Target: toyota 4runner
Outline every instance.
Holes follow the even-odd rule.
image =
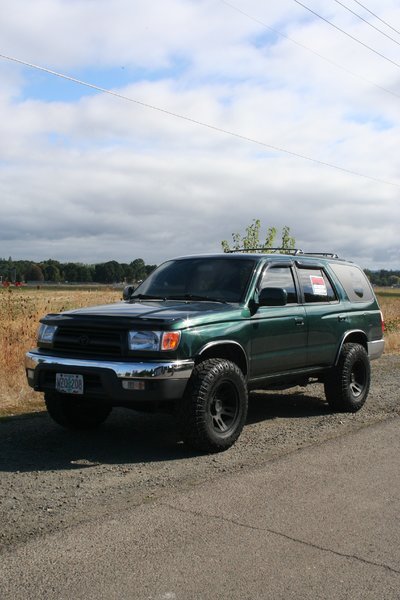
[[[308,254],[293,250],[293,254],[246,252],[182,257],[162,263],[138,288],[129,287],[124,290],[124,301],[114,304],[51,314],[42,319],[38,335],[38,347],[26,354],[26,371],[29,385],[43,393],[49,415],[61,426],[81,429],[95,427],[105,420],[113,407],[120,406],[139,410],[170,409],[175,411],[184,441],[197,450],[213,452],[229,448],[239,436],[246,420],[249,390],[323,382],[327,401],[333,410],[355,412],[363,406],[370,388],[370,360],[380,357],[384,348],[382,315],[370,283],[360,268],[331,254]]]

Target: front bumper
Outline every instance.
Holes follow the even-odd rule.
[[[55,385],[56,373],[72,373],[84,375],[84,397],[106,401],[114,405],[121,405],[148,402],[159,402],[181,398],[183,394],[194,367],[194,361],[190,360],[123,362],[93,359],[82,359],[50,355],[34,349],[26,354],[25,365],[29,385],[38,391],[55,393]]]

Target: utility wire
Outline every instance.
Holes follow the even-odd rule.
[[[363,42],[357,38],[336,25],[329,20],[307,6],[298,0],[292,0],[296,3],[314,15],[345,35],[351,39],[369,50],[375,54],[399,68],[400,68],[400,64],[381,53]]]
[[[0,58],[31,68],[86,87],[141,106],[179,119],[220,133],[234,137],[241,140],[256,144],[274,151],[284,153],[290,156],[301,159],[369,180],[400,188],[400,184],[354,171],[341,166],[323,161],[277,146],[266,143],[256,139],[209,124],[184,115],[143,102],[113,91],[109,89],[101,87],[55,71],[11,56],[5,55],[0,53]]]
[[[281,32],[271,27],[264,22],[239,8],[226,0],[220,0],[221,3],[229,7],[275,34],[276,34],[303,49],[311,53],[330,64],[346,73],[367,83],[400,99],[400,95],[394,91],[384,87],[352,71],[330,59],[322,55],[316,51],[301,43]]]
[[[380,33],[395,43],[400,46],[400,42],[387,34],[387,33],[383,31],[379,28],[374,25],[366,19],[350,8],[342,2],[339,0],[332,0],[335,2],[340,5],[352,14],[354,15],[372,28]]]
[[[369,13],[376,18],[381,22],[394,31],[398,34],[400,35],[400,31],[395,28],[376,14],[376,13],[373,12],[360,2],[357,0],[352,0],[355,2]]]

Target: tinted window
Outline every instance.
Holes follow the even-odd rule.
[[[339,264],[331,263],[330,265],[332,269],[337,276],[343,286],[351,302],[362,302],[371,301],[373,298],[373,293],[369,282],[366,276],[362,270],[354,265]]]
[[[326,302],[336,301],[336,297],[335,293],[325,273],[320,269],[299,269],[299,276],[304,295],[305,303]]]
[[[286,290],[288,299],[288,303],[297,303],[297,294],[292,272],[289,267],[273,267],[268,269],[264,272],[260,286],[260,289],[267,288],[282,288]]]
[[[205,257],[203,258],[192,258],[169,261],[157,268],[135,291],[134,296],[140,294],[165,298],[185,299],[185,296],[211,297],[217,299],[225,300],[229,302],[238,302],[242,300],[246,290],[256,262],[249,259],[232,259]]]

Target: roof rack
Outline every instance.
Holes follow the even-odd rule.
[[[266,248],[261,246],[254,248],[239,248],[225,251],[228,253],[237,253],[235,252],[243,253],[247,253],[254,252],[261,253],[259,252],[269,253],[280,252],[284,254],[299,255],[305,253],[300,249],[291,249],[275,247],[271,248],[271,247]]]
[[[335,259],[339,259],[338,254],[330,252],[304,252],[303,250],[295,248],[291,249],[275,247],[270,248],[260,247],[254,248],[239,248],[231,250],[225,252],[232,253],[249,253],[254,252],[258,253],[262,252],[267,253],[272,253],[279,252],[285,254],[297,256],[301,255],[308,256],[318,256],[330,258]]]
[[[339,258],[338,254],[330,252],[306,252],[302,254],[304,254],[308,256],[319,256],[336,259],[340,259]]]

